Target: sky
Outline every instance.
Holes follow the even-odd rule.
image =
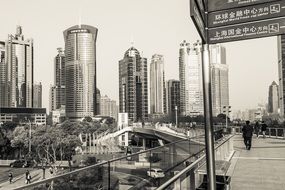
[[[1,7],[0,16],[1,20],[0,31],[0,41],[6,41],[8,34],[15,34],[16,26],[21,24],[25,38],[34,38],[34,81],[43,83],[43,107],[49,108],[49,86],[54,83],[54,58],[57,54],[57,47],[64,47],[63,30],[80,23],[94,26],[98,28],[97,45],[97,86],[101,91],[101,95],[107,95],[112,99],[119,100],[118,61],[122,59],[125,52],[131,45],[132,41],[141,54],[148,59],[148,65],[153,54],[164,54],[166,79],[178,79],[179,59],[179,44],[184,40],[193,43],[200,39],[190,17],[189,6],[189,0],[83,0],[13,0],[1,0]],[[226,49],[227,64],[229,65],[229,82],[230,104],[233,110],[251,108],[256,107],[258,103],[267,103],[268,89],[273,80],[278,82],[277,37],[263,38],[222,44]]]

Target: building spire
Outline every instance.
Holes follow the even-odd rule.
[[[132,47],[134,47],[134,38],[132,34],[131,37],[130,42]]]
[[[81,15],[81,9],[79,9],[79,21],[78,19],[79,25],[78,23],[79,27],[80,29],[81,27],[82,22],[81,18],[82,20]]]

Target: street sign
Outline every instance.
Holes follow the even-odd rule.
[[[285,17],[279,17],[281,18],[277,18],[259,21],[242,24],[240,24],[209,29],[208,32],[208,43],[211,44],[227,42],[241,40],[257,38],[264,37],[273,36],[285,33]]]
[[[200,10],[195,0],[190,0],[190,14],[191,18],[194,23],[195,26],[198,31],[203,42],[206,42],[206,32],[205,25],[203,21],[202,17],[199,10]],[[204,14],[204,12],[201,13]]]
[[[216,11],[221,10],[228,9],[232,8],[241,7],[252,5],[254,5],[262,3],[267,3],[277,1],[275,0],[208,0],[208,12]]]
[[[238,24],[240,23],[256,21],[266,19],[280,17],[285,16],[285,1],[283,0],[279,0],[279,1],[267,3],[256,5],[243,7],[232,9],[220,11],[212,12],[208,14],[208,28],[234,24]]]

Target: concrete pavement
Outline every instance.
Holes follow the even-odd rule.
[[[257,139],[255,136],[253,137],[252,146],[251,150],[246,150],[243,142],[243,138],[239,135],[237,135],[234,140],[234,149],[237,151],[232,159],[232,163],[230,168],[227,174],[232,176],[231,185],[231,190],[284,190],[285,188],[285,140],[280,139],[264,138],[266,139],[261,138]]]

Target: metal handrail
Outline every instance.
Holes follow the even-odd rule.
[[[198,159],[191,164],[187,167],[181,171],[176,175],[170,179],[166,182],[156,189],[157,190],[163,190],[168,187],[176,181],[183,175],[188,172],[201,162],[205,157],[207,155],[204,155]],[[217,149],[233,137],[235,135],[230,135],[227,139],[215,147],[215,151]]]
[[[47,179],[35,182],[34,183],[21,186],[14,189],[12,190],[18,190],[27,188],[34,187],[38,185],[52,181],[59,178],[68,176],[72,174],[73,174],[90,169],[114,162],[120,160],[125,159],[128,157],[130,157],[138,155],[144,153],[149,152],[166,147],[171,146],[169,145],[175,144],[186,141],[189,141],[196,138],[203,137],[203,135],[200,135],[198,136],[186,139],[179,140],[171,143],[165,144],[165,145],[149,149],[143,151],[120,157],[116,158],[106,161],[93,165],[82,168],[66,173],[55,176]]]

